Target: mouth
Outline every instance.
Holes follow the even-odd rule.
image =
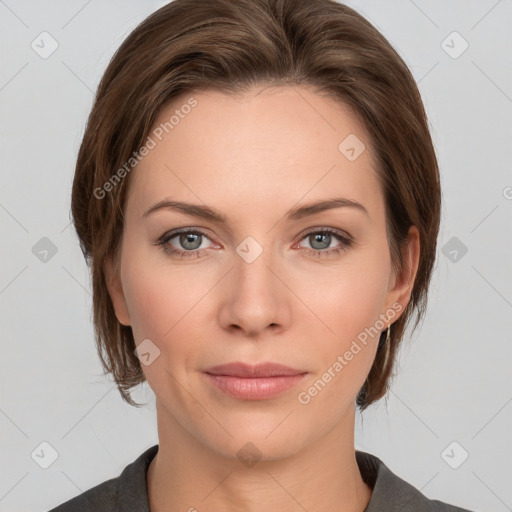
[[[211,367],[204,372],[213,375],[220,375],[244,378],[273,377],[286,376],[292,376],[307,373],[306,371],[292,368],[276,363],[263,363],[256,365],[252,365],[240,362],[234,362]]]
[[[263,400],[272,398],[297,385],[309,372],[292,368],[276,363],[264,363],[256,365],[235,362],[212,367],[202,372],[209,382],[221,391],[235,398],[247,400]]]

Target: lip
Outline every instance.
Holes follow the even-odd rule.
[[[256,365],[252,365],[241,362],[234,362],[211,367],[203,372],[214,375],[220,375],[246,378],[265,377],[292,376],[307,373],[306,371],[296,369],[276,363],[261,363]]]
[[[256,365],[251,365],[239,362],[235,362],[216,366],[208,369],[203,372],[210,383],[225,393],[233,397],[246,400],[263,400],[272,398],[295,386],[306,376],[308,372],[273,363],[264,363]]]

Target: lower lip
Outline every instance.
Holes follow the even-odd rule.
[[[248,400],[260,400],[269,399],[297,385],[306,375],[307,373],[287,376],[262,377],[256,378],[243,378],[239,377],[204,373],[208,380],[214,385],[227,394],[236,398]]]

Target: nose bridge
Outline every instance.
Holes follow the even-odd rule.
[[[230,274],[230,281],[227,290],[221,316],[224,327],[236,325],[246,331],[255,333],[272,324],[283,324],[284,319],[280,317],[285,308],[283,290],[283,285],[276,276],[278,263],[271,245],[271,238],[267,236],[265,248],[255,237],[247,236],[236,248],[233,264],[234,268]]]
[[[252,236],[247,236],[236,248],[237,257],[234,264],[235,286],[240,294],[247,294],[255,299],[260,295],[268,295],[275,297],[276,278],[274,274],[271,270],[276,264],[272,249],[270,237],[266,237],[265,242],[260,236],[261,243]],[[262,243],[266,242],[265,247]]]

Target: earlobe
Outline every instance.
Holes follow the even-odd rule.
[[[114,269],[111,260],[107,260],[104,267],[104,271],[106,284],[118,321],[123,325],[127,326],[131,325],[128,309],[127,307],[119,271]]]

